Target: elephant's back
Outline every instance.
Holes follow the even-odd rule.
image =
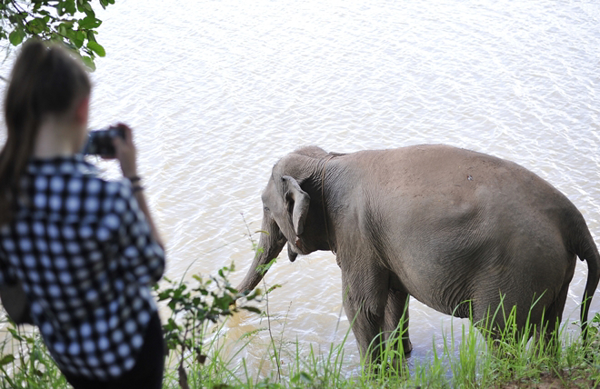
[[[486,154],[445,145],[419,145],[395,149],[367,152],[358,158],[366,158],[372,161],[370,172],[364,171],[367,195],[371,197],[381,195],[382,201],[373,201],[385,208],[394,210],[405,219],[402,223],[437,223],[440,229],[460,230],[460,228],[477,229],[493,234],[500,228],[506,228],[509,232],[528,235],[543,230],[540,234],[561,234],[565,241],[568,228],[585,222],[574,205],[567,197],[548,182],[529,170],[513,162]]]
[[[481,203],[492,202],[510,203],[517,207],[542,208],[549,204],[556,206],[573,207],[572,203],[559,191],[546,181],[531,171],[513,162],[479,152],[445,145],[418,145],[395,149],[363,151],[346,155],[347,164],[357,177],[353,178],[364,183],[364,187],[373,192],[384,191],[386,197],[400,197],[405,201],[412,199],[428,202],[432,201],[457,205],[461,202]]]

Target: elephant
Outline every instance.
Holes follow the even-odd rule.
[[[400,339],[405,354],[411,353],[412,347],[408,333],[408,306],[409,296],[440,312],[481,323],[500,305],[516,310],[516,326],[521,331],[528,322],[553,333],[561,321],[570,282],[573,276],[577,257],[588,262],[588,275],[581,310],[582,333],[585,339],[589,306],[600,277],[600,254],[582,215],[566,196],[536,174],[513,162],[474,151],[443,145],[417,145],[394,149],[368,150],[351,153],[329,153],[316,146],[302,147],[281,158],[274,166],[268,183],[262,194],[263,209],[262,230],[256,255],[238,291],[253,290],[264,276],[264,265],[277,257],[286,244],[290,261],[318,250],[332,251],[341,270],[345,313],[349,319],[362,356],[372,363],[381,357],[380,345],[399,325],[404,332]],[[504,314],[492,317],[492,327],[499,330],[507,326]]]

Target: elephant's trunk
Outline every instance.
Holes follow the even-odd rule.
[[[252,264],[244,279],[236,289],[242,293],[251,291],[256,287],[268,270],[270,262],[277,257],[282,250],[286,242],[275,221],[269,218],[265,214],[262,225],[263,230],[261,234],[257,251]]]

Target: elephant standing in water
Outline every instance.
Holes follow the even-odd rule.
[[[374,150],[346,154],[328,153],[317,147],[305,147],[288,154],[276,163],[262,197],[264,212],[258,253],[238,290],[245,291],[255,288],[264,275],[258,269],[279,254],[286,243],[290,261],[318,250],[332,250],[341,269],[345,312],[349,319],[354,321],[352,328],[362,355],[373,362],[379,355],[380,332],[388,333],[396,329],[405,313],[404,329],[408,329],[408,295],[441,312],[463,318],[471,316],[475,322],[488,318],[488,310],[495,311],[503,298],[504,307],[516,308],[517,328],[522,329],[528,319],[539,328],[543,323],[551,334],[560,322],[577,257],[588,262],[588,276],[581,312],[582,328],[585,337],[589,306],[600,277],[600,256],[582,215],[563,194],[535,174],[514,163],[484,154],[443,145],[421,145],[389,150]],[[494,319],[493,326],[498,329],[505,328],[504,316],[500,314]],[[412,347],[406,331],[402,340],[405,352],[409,353]],[[372,352],[366,356],[370,344]]]

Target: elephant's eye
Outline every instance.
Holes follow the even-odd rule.
[[[266,213],[270,213],[270,209],[269,208],[265,206],[263,209],[264,212]]]

